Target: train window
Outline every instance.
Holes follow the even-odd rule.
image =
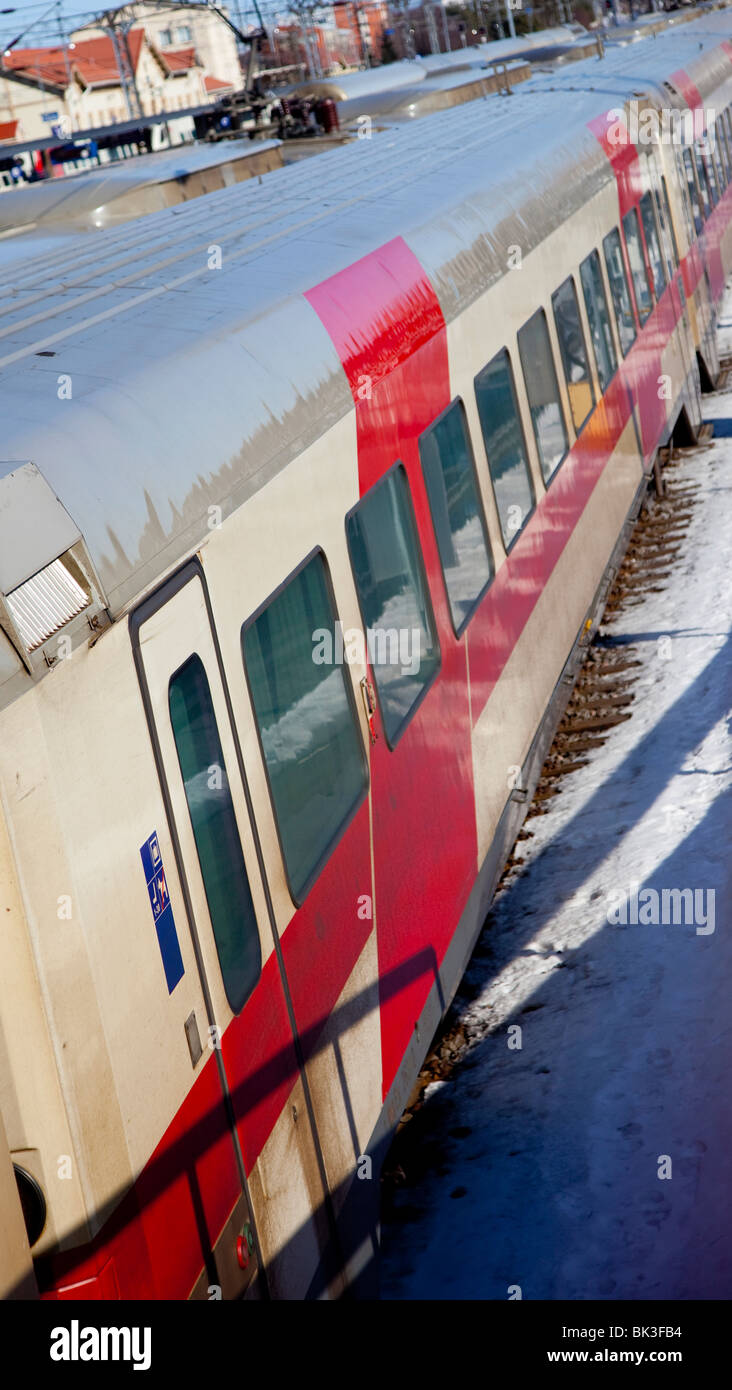
[[[691,203],[695,229],[697,234],[701,232],[703,224],[702,207],[692,153],[688,148],[683,150],[683,161],[686,174],[687,186]]]
[[[721,123],[726,136],[726,144],[728,153],[730,177],[732,179],[732,112],[729,107],[722,112]]]
[[[719,120],[714,128],[719,142],[719,151],[722,157],[722,167],[724,169],[725,187],[729,182],[732,177],[732,155],[729,149],[729,136],[726,130],[726,121]]]
[[[455,632],[459,636],[478,601],[492,578],[492,564],[477,487],[473,454],[462,400],[456,399],[420,438],[419,449],[425,481]]]
[[[714,129],[716,138],[719,145],[722,165],[724,173],[725,188],[729,183],[732,172],[732,161],[730,155],[730,147],[726,117],[726,113],[722,112],[718,117]]]
[[[651,268],[656,299],[660,298],[665,288],[666,282],[666,276],[661,251],[652,197],[651,193],[647,191],[640,200],[640,211]]]
[[[721,158],[719,142],[716,137],[716,133],[713,128],[707,136],[706,151],[706,157],[711,169],[717,195],[717,202],[724,192],[724,183],[721,168]]]
[[[331,599],[324,557],[318,551],[295,573],[256,616],[242,626],[242,652],[260,737],[290,890],[295,901],[301,903],[328,854],[363,797],[367,781],[364,754],[349,681],[339,660],[335,609]]]
[[[492,484],[505,548],[509,550],[534,508],[535,500],[516,395],[511,361],[507,349],[502,349],[475,378],[476,399]]]
[[[625,357],[635,341],[636,333],[635,322],[622,252],[619,230],[614,228],[603,238],[603,249],[622,353]]]
[[[709,186],[713,208],[715,207],[719,198],[719,191],[717,180],[716,167],[706,135],[702,143],[702,158]]]
[[[720,121],[718,126],[714,126],[711,133],[711,149],[720,197],[726,187],[727,177],[723,135]]]
[[[540,308],[518,332],[518,345],[534,432],[544,481],[548,482],[567,453],[568,439],[545,313]]]
[[[715,160],[718,186],[721,194],[725,189],[729,180],[729,170],[726,140],[726,134],[721,118],[718,118],[710,128],[709,137]]]
[[[695,229],[685,167],[681,150],[675,147],[674,152],[676,167],[676,176],[677,192],[682,208],[686,234],[690,246],[695,238]],[[678,259],[678,246],[677,248],[677,261]]]
[[[644,259],[637,211],[632,207],[622,219],[626,245],[638,312],[641,325],[645,323],[653,307],[653,300]]]
[[[397,464],[379,483],[375,484],[347,518],[346,531],[358,596],[369,641],[369,650],[387,739],[393,748],[415,707],[438,672],[440,656],[406,474],[402,464]]]
[[[578,434],[595,405],[594,391],[573,277],[568,277],[551,298],[557,333],[575,430]]]
[[[594,249],[580,266],[580,275],[588,321],[593,343],[601,392],[605,391],[617,368],[617,358],[611,329],[608,309],[598,252]]]
[[[261,970],[261,951],[255,914],[207,676],[200,657],[193,654],[171,678],[168,689],[170,718],[211,922],[226,995],[233,1012],[238,1014],[257,981]]]
[[[679,255],[675,232],[671,215],[665,176],[662,175],[660,191],[657,195],[657,209],[669,272],[669,279],[671,279],[679,265]]]
[[[692,146],[696,165],[698,183],[701,195],[703,214],[704,221],[710,216],[711,207],[709,185],[700,150],[698,144]]]

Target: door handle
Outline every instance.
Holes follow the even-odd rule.
[[[372,684],[366,675],[360,680],[360,688],[372,745],[376,742],[378,737],[374,727],[374,718],[376,710],[375,692]]]

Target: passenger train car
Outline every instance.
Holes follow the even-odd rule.
[[[378,1165],[474,943],[661,445],[698,434],[701,390],[716,381],[715,315],[732,255],[732,19],[723,11],[658,38],[291,167],[14,265],[0,296],[3,467],[0,471],[0,836],[2,919],[0,1114],[26,1221],[22,1232],[9,1163],[0,1168],[6,1295],[64,1300],[336,1297],[369,1289],[378,1243]],[[688,146],[666,138],[664,120],[700,113]]]

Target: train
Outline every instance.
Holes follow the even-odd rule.
[[[653,39],[529,79],[513,91],[443,111],[142,219],[13,260],[0,293],[0,356],[4,461],[0,470],[0,840],[3,937],[0,979],[0,1211],[6,1235],[0,1261],[3,1297],[54,1300],[304,1300],[378,1295],[379,1170],[432,1038],[460,982],[638,512],[668,443],[694,443],[702,429],[702,394],[719,380],[715,317],[732,259],[732,17],[724,8]]]

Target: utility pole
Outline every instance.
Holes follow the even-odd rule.
[[[62,9],[62,0],[56,0],[56,5],[57,23],[59,34],[61,48],[63,53],[66,75],[66,92],[70,93],[72,82],[71,66],[69,61],[68,48],[63,26]],[[68,109],[69,123],[72,130],[74,124],[71,118],[71,109],[67,95],[65,98]]]
[[[424,8],[426,20],[431,54],[439,54],[439,44],[434,9],[431,4],[427,4]]]
[[[99,21],[101,27],[107,29],[111,40],[129,119],[134,119],[142,115],[142,109],[135,79],[128,39],[128,33],[134,23],[134,19],[122,22],[119,17],[119,11],[106,11]]]
[[[352,7],[359,40],[359,46],[363,63],[366,69],[371,68],[370,39],[370,28],[365,4],[360,4],[358,0],[353,0]]]
[[[449,24],[447,15],[446,6],[444,2],[440,4],[445,45],[445,52],[451,52],[451,45],[449,29]]]

